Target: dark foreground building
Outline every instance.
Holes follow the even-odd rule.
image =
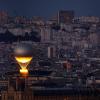
[[[14,72],[14,73],[12,72],[7,74],[7,77],[8,75],[10,79],[11,78],[8,83],[8,88],[6,90],[2,91],[1,90],[0,100],[100,100],[100,90],[95,88],[76,87],[59,87],[55,86],[51,87],[51,86],[53,84],[48,84],[48,87],[46,83],[45,85],[45,80],[47,82],[49,74],[50,76],[51,71],[39,71],[41,70],[37,71],[30,72],[30,76],[28,76],[29,78],[29,82],[27,85],[27,80],[23,80],[23,78],[19,76],[18,75],[18,74]],[[44,83],[41,83],[41,79],[44,82]],[[40,84],[36,81],[40,81],[41,84]],[[14,81],[15,79],[15,83]],[[50,79],[49,82],[50,83]],[[53,85],[55,85],[54,83]]]
[[[100,91],[94,90],[81,90],[83,91],[79,90],[63,90],[63,89],[61,90],[57,89],[59,90],[55,89],[57,90],[53,89],[45,90],[35,90],[31,91],[33,90],[20,91],[16,91],[12,88],[11,88],[7,91],[5,91],[1,93],[1,100],[100,100]]]

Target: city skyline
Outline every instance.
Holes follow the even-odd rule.
[[[60,1],[56,0],[52,1],[42,0],[43,1],[39,0],[31,0],[27,1],[21,0],[22,1],[18,0],[8,0],[10,1],[3,0],[5,1],[1,0],[0,3],[0,10],[4,10],[8,12],[12,15],[17,16],[25,16],[30,17],[35,16],[39,16],[47,18],[49,18],[53,16],[55,16],[56,13],[60,10],[71,10],[75,11],[75,15],[78,16],[83,16],[81,15],[86,16],[100,16],[99,10],[99,6],[100,2],[99,0],[74,0],[76,1],[70,0],[58,0]]]

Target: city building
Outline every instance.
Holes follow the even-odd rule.
[[[3,25],[8,23],[8,19],[9,17],[7,12],[5,11],[0,11],[0,24]]]
[[[72,23],[74,16],[74,11],[68,11],[64,10],[66,11],[62,10],[58,12],[58,19],[57,17],[59,25],[61,23],[69,24]]]
[[[100,18],[95,16],[81,16],[79,17],[75,17],[74,20],[75,22],[86,23],[99,23],[100,22]]]
[[[43,26],[40,27],[40,31],[41,29],[40,33],[41,37],[41,41],[42,43],[51,42],[51,28],[48,26],[43,25]]]

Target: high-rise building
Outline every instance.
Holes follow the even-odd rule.
[[[9,23],[8,22],[8,13],[5,11],[0,11],[0,23],[1,25]]]
[[[51,28],[48,26],[41,26],[41,30],[40,28],[41,32],[40,31],[41,34],[41,42],[50,42],[51,38]]]
[[[74,17],[74,11],[66,11],[62,10],[58,12],[58,16],[57,20],[58,18],[58,23],[63,23],[67,24],[72,23],[72,21]]]

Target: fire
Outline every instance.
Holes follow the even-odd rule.
[[[20,72],[22,75],[26,76],[28,74],[28,70],[27,67],[30,62],[32,59],[32,57],[15,57],[16,60],[20,66],[21,67]]]
[[[23,74],[28,74],[28,69],[20,69],[20,73]]]
[[[31,61],[32,59],[32,57],[15,57],[16,60],[20,63],[27,63]]]
[[[20,67],[25,69],[28,65],[32,59],[32,57],[15,57],[16,61],[19,63]]]

